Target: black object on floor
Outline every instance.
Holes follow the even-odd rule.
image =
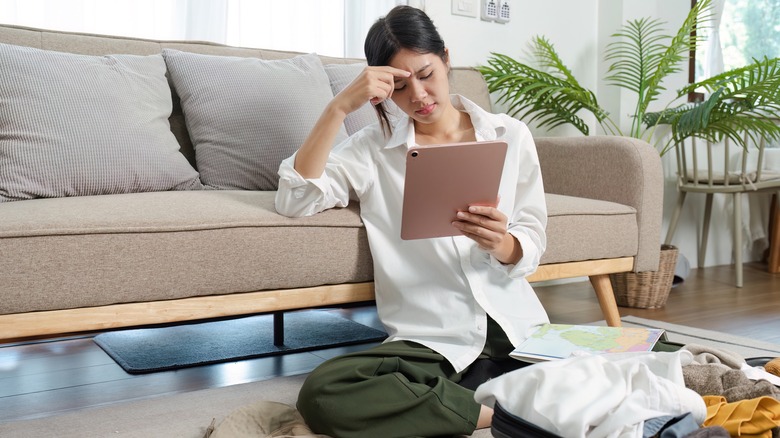
[[[751,358],[746,358],[746,362],[749,366],[754,367],[758,366],[761,367],[765,366],[768,362],[774,359],[774,357],[753,357]]]
[[[496,438],[515,438],[519,437],[530,438],[562,438],[562,437],[525,420],[504,410],[497,401],[494,406],[494,412],[492,420],[491,433]]]
[[[295,352],[299,352],[353,344],[380,341],[387,337],[386,333],[323,310],[309,310],[285,313],[284,346],[274,346],[273,314],[261,315],[228,320],[152,328],[123,330],[99,334],[93,340],[128,373],[136,374],[167,370]]]

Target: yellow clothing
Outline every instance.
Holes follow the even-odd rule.
[[[780,358],[775,358],[770,361],[764,365],[764,369],[768,372],[772,374],[780,377]]]
[[[718,425],[724,427],[732,437],[765,438],[772,438],[772,428],[780,426],[780,401],[771,397],[761,397],[729,403],[721,396],[703,396],[707,409],[707,416],[702,426],[713,426]]]

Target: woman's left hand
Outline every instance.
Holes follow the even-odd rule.
[[[458,211],[457,218],[452,224],[464,234],[476,242],[480,248],[489,253],[502,263],[513,264],[518,262],[522,256],[522,251],[519,243],[512,235],[507,232],[508,217],[496,208],[491,206],[471,205],[467,211]]]

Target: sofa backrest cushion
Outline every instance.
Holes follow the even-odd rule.
[[[179,145],[169,129],[168,118],[172,109],[171,97],[165,74],[165,63],[160,55],[141,56],[131,55],[97,56],[78,55],[4,44],[0,44],[0,201],[19,200],[37,198],[190,189],[202,188],[198,174],[179,152]]]
[[[117,53],[143,55],[157,54],[166,48],[201,54],[258,58],[267,60],[291,58],[302,54],[297,52],[237,47],[228,46],[215,43],[198,41],[167,41],[47,30],[13,25],[0,25],[0,43],[6,43],[79,54],[102,55]],[[476,69],[469,67],[453,67],[450,76],[451,92],[464,95],[486,110],[491,111],[491,102],[486,82]],[[180,100],[174,89],[173,98],[173,112],[169,120],[171,129],[181,146],[181,151],[188,159],[192,165],[196,165],[195,155],[180,104]],[[365,59],[319,56],[324,65],[365,63]],[[375,115],[371,122],[376,120]]]
[[[180,98],[188,131],[194,146],[197,166],[204,184],[217,189],[276,190],[279,166],[282,160],[292,155],[304,141],[329,101],[333,98],[328,79],[318,55],[311,54],[280,60],[261,60],[256,58],[204,55],[164,48],[163,54],[173,86]],[[346,132],[342,129],[337,141],[346,139]]]

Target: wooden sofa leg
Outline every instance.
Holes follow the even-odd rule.
[[[608,326],[618,327],[621,326],[620,316],[616,301],[608,274],[604,274],[600,275],[594,275],[589,277],[591,283],[594,289],[602,311]]]

